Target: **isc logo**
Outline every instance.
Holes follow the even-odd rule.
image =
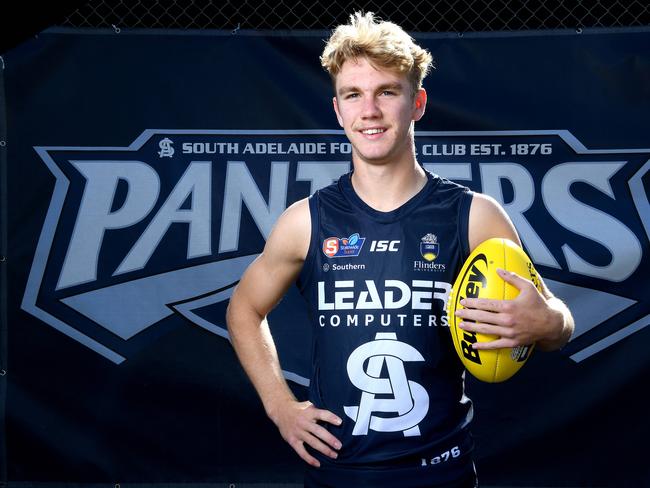
[[[377,241],[373,240],[371,244],[370,252],[397,252],[400,241],[398,240],[388,241],[390,240],[381,240]]]

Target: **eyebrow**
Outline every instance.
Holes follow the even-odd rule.
[[[404,87],[398,81],[393,83],[386,83],[378,86],[376,89],[377,92],[388,90],[403,91]],[[361,92],[362,90],[355,86],[343,86],[338,90],[338,94],[341,95],[351,92]]]

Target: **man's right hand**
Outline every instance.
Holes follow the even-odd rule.
[[[306,451],[305,444],[327,456],[336,459],[338,455],[337,451],[341,446],[341,442],[317,422],[322,421],[338,426],[343,422],[339,417],[327,410],[317,409],[310,401],[300,402],[293,400],[277,408],[270,416],[278,428],[282,436],[301,458],[309,464],[316,467],[320,467],[320,462]]]

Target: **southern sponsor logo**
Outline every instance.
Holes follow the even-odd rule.
[[[334,263],[331,265],[328,263],[324,263],[322,266],[323,271],[327,273],[330,269],[333,271],[349,271],[364,270],[366,269],[366,265],[362,263],[356,264],[351,263],[339,264]]]
[[[323,252],[328,258],[349,257],[357,257],[359,254],[365,241],[365,237],[360,237],[359,233],[354,233],[347,238],[331,237],[324,240],[322,248]]]

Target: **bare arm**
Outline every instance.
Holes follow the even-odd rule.
[[[306,462],[315,466],[320,464],[305,449],[304,442],[330,457],[336,457],[335,449],[340,448],[340,442],[316,422],[325,421],[338,425],[342,421],[330,411],[316,409],[310,402],[298,402],[284,379],[275,346],[265,317],[280,300],[297,277],[303,265],[310,241],[310,218],[307,200],[301,200],[288,208],[278,220],[268,239],[262,254],[248,267],[231,297],[226,316],[231,340],[241,363],[261,398],[267,414],[278,427],[283,437]]]
[[[536,343],[541,350],[549,351],[558,349],[568,342],[574,329],[573,317],[564,303],[553,295],[540,277],[542,288],[541,294],[530,281],[510,272],[502,271],[499,276],[520,290],[520,294],[513,300],[466,299],[467,308],[459,311],[458,315],[465,320],[460,326],[465,330],[501,336],[497,340],[487,343],[475,343],[476,349],[492,349]],[[471,250],[487,239],[495,237],[507,238],[520,245],[520,241],[514,226],[501,206],[489,196],[475,193],[471,204],[469,226],[469,238]]]

